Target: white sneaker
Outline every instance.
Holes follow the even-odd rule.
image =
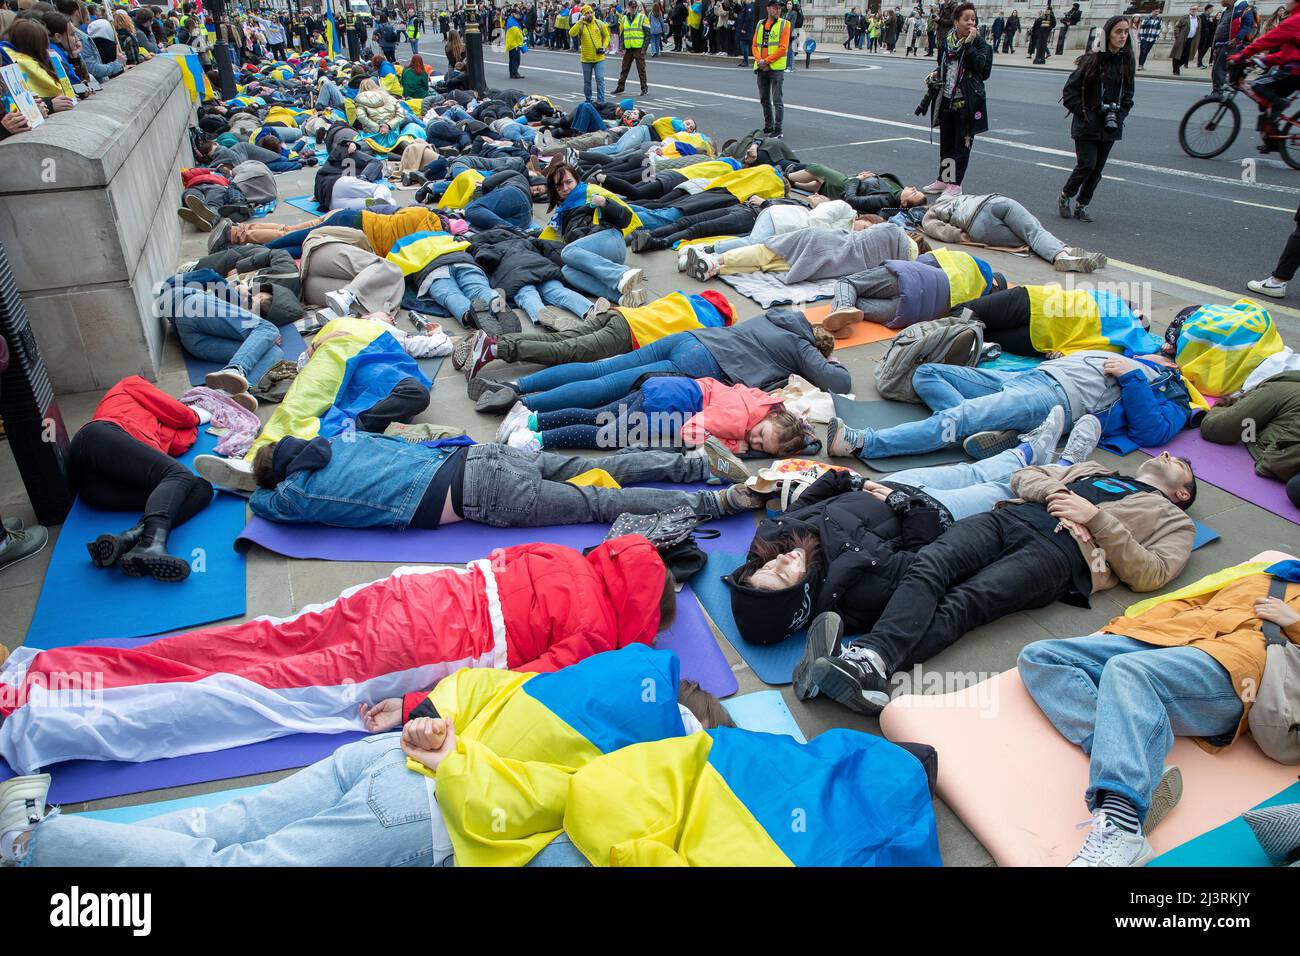
[[[1252,280],[1247,283],[1248,289],[1258,294],[1274,298],[1284,298],[1287,292],[1288,283],[1284,282],[1279,282],[1271,276],[1261,280]]]
[[[219,489],[242,494],[250,494],[258,489],[251,463],[244,459],[235,459],[212,455],[198,455],[194,461],[194,470],[202,477]]]
[[[496,443],[506,443],[513,433],[519,429],[527,426],[532,411],[520,400],[512,407],[503,420],[496,433],[495,439]]]
[[[677,255],[677,270],[680,272],[685,272],[689,264],[688,252],[691,247],[688,246],[681,249]]]
[[[538,434],[526,428],[519,428],[508,437],[507,444],[511,447],[529,454],[536,454],[541,452],[541,440]]]
[[[698,281],[703,282],[716,276],[720,266],[719,257],[713,254],[703,252],[697,247],[693,246],[687,248],[687,272]]]
[[[636,268],[632,268],[625,271],[620,278],[618,282],[618,291],[622,294],[626,293],[632,288],[640,285],[644,279],[644,273],[642,269]]]
[[[0,835],[19,834],[32,830],[45,816],[47,808],[46,800],[51,780],[49,773],[13,777],[0,784]],[[19,861],[11,846],[0,847],[0,860],[11,863]]]
[[[354,314],[354,308],[356,304],[355,296],[348,290],[343,288],[324,293],[324,297],[331,310],[339,316],[345,316]]]
[[[1098,809],[1094,812],[1090,831],[1081,849],[1067,866],[1072,867],[1133,867],[1144,866],[1155,854],[1148,840],[1143,835],[1130,833],[1115,826],[1108,818],[1103,810]]]

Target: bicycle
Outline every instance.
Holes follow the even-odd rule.
[[[1209,159],[1220,155],[1234,143],[1242,124],[1241,111],[1235,100],[1239,92],[1244,94],[1259,107],[1261,119],[1259,132],[1262,145],[1273,147],[1287,165],[1300,170],[1300,107],[1293,108],[1294,94],[1288,98],[1276,121],[1266,125],[1262,121],[1273,108],[1273,104],[1245,82],[1253,63],[1230,74],[1228,87],[1200,99],[1187,110],[1179,126],[1179,141],[1183,150],[1194,158]]]

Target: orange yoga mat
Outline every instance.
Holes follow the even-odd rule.
[[[895,336],[898,330],[888,328],[877,323],[862,321],[850,326],[851,334],[848,338],[836,339],[836,350],[887,340]],[[814,305],[804,307],[803,311],[811,324],[819,325],[832,309],[832,303],[824,302]]]

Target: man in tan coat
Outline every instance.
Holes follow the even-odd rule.
[[[1080,638],[1039,641],[1024,648],[1017,664],[1027,690],[1060,733],[1090,756],[1090,777],[1085,799],[1093,815],[1092,829],[1071,866],[1140,866],[1154,855],[1146,835],[1177,800],[1182,784],[1176,768],[1163,766],[1176,736],[1191,736],[1211,752],[1231,743],[1242,733],[1265,670],[1264,622],[1274,623],[1291,642],[1300,644],[1300,584],[1283,582],[1282,595],[1270,597],[1271,572],[1300,577],[1300,564],[1292,560],[1269,566],[1243,565],[1218,573],[1170,595],[1130,608],[1130,614],[1113,619],[1100,633]]]
[[[809,668],[810,680],[818,691],[857,711],[876,714],[888,701],[890,675],[933,656],[969,631],[1017,611],[1045,606],[1059,600],[1087,608],[1090,594],[1124,583],[1135,591],[1155,591],[1182,572],[1191,554],[1195,526],[1184,510],[1195,500],[1196,482],[1189,462],[1165,454],[1142,463],[1134,477],[1125,477],[1094,462],[1021,468],[1010,478],[1016,497],[989,512],[959,520],[938,538],[914,553],[899,552],[890,559],[906,565],[873,629],[838,652],[839,638],[819,649],[810,644],[809,657],[821,654]],[[863,569],[863,586],[879,586],[891,576],[875,566]],[[829,628],[817,618],[809,628],[809,642],[819,642]]]
[[[1175,22],[1171,52],[1172,69],[1173,75],[1178,76],[1182,67],[1187,66],[1191,55],[1197,48],[1199,40],[1197,33],[1200,27],[1200,19],[1197,12],[1197,5],[1194,3],[1189,5],[1188,11]]]

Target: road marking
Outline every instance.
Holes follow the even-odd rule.
[[[1288,213],[1295,212],[1291,208],[1257,203],[1240,200],[1233,200],[1233,203],[1271,210],[1276,210]]]
[[[849,142],[848,143],[809,147],[800,147],[801,152],[826,149],[835,149],[847,147],[903,141],[924,142],[912,137],[891,137],[879,139]]]
[[[1214,297],[1232,301],[1242,298],[1245,293],[1231,291],[1157,270],[1108,257],[1109,264],[1148,277],[1162,280],[1185,288],[1194,290]],[[1300,319],[1300,309],[1280,305],[1270,301],[1266,306],[1270,312],[1279,312]]]
[[[1213,182],[1227,185],[1300,196],[1300,188],[1264,183],[1246,183],[1242,179],[1111,158],[1108,165],[1163,175]],[[823,108],[799,105],[785,102],[785,109],[880,125],[922,133],[931,133],[931,127],[907,122],[847,113]],[[979,136],[977,142],[1005,146],[1046,155],[1074,158],[1074,154],[1070,151],[987,136]],[[759,98],[709,90],[711,96],[755,104],[760,104]],[[540,67],[530,67],[535,71],[555,73],[575,77],[574,71]],[[658,88],[698,94],[696,89],[657,83]],[[491,65],[506,66],[504,62],[490,61]]]
[[[1068,167],[1042,162],[1038,162],[1034,164],[1040,167],[1049,168],[1069,172],[1073,172],[1073,167]]]

